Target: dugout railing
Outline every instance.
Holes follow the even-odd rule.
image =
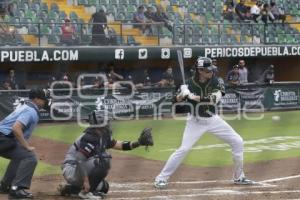
[[[92,32],[93,24],[83,23],[71,23],[75,30],[73,35],[74,43],[67,43],[62,40],[63,35],[62,30],[64,23],[51,21],[51,22],[32,23],[29,19],[25,18],[6,22],[0,22],[1,33],[0,40],[0,45],[3,46],[7,45],[12,46],[61,46],[65,45],[70,46],[88,46],[92,45],[99,46],[105,46],[109,45],[118,46],[151,46],[174,45],[245,45],[300,44],[300,23],[271,23],[267,24],[250,22],[246,23],[184,24],[174,24],[172,31],[168,30],[163,23],[152,23],[144,24],[148,29],[143,33],[139,28],[143,24],[133,23],[129,23],[111,22],[107,24],[109,28],[105,30],[104,34],[98,34],[103,41],[99,43],[93,43],[93,39],[97,34]]]

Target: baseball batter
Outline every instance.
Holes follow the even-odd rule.
[[[184,159],[187,154],[193,146],[205,132],[209,132],[217,137],[231,146],[234,165],[234,171],[233,178],[235,184],[240,184],[249,185],[254,183],[254,182],[246,178],[243,171],[243,140],[240,135],[235,132],[230,125],[217,115],[215,106],[221,99],[224,88],[213,74],[212,62],[210,58],[203,57],[199,57],[195,64],[196,71],[194,76],[187,82],[187,85],[183,85],[180,87],[180,91],[175,98],[177,103],[185,100],[191,104],[193,108],[189,110],[189,114],[187,118],[186,126],[183,135],[182,144],[170,157],[161,172],[155,179],[154,186],[159,189],[167,187],[167,182],[169,178],[175,171]]]

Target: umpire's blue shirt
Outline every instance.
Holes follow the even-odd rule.
[[[39,120],[39,117],[38,108],[35,104],[31,102],[27,102],[27,103],[19,107],[10,114],[4,119],[0,122],[0,134],[9,135],[13,134],[12,132],[12,128],[16,121],[20,122],[24,127],[23,130],[24,138],[28,140],[32,133],[34,128],[36,127]]]

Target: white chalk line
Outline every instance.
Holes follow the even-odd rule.
[[[181,198],[185,198],[190,197],[190,198],[204,196],[208,196],[233,195],[244,195],[242,196],[249,195],[268,194],[274,194],[293,193],[300,193],[300,190],[291,190],[271,191],[241,191],[236,191],[225,190],[221,191],[211,191],[205,194],[206,193],[191,194],[171,195],[162,195],[147,197],[132,197],[112,198],[108,198],[110,199],[119,200],[124,199],[122,200],[129,199],[133,199],[131,200],[140,199],[157,199],[164,200],[162,199],[168,200]]]
[[[290,176],[278,178],[270,179],[262,181],[259,182],[261,183],[266,183],[278,181],[288,180],[291,179],[300,178],[300,175],[293,175],[295,176]]]
[[[231,182],[231,183],[234,181],[230,180],[208,180],[206,181],[183,181],[167,182],[170,184],[194,184],[211,183],[227,183]],[[119,187],[126,186],[146,186],[153,185],[153,182],[126,182],[128,183],[124,182],[126,183],[112,183],[112,186],[118,186],[116,187],[121,186]]]
[[[256,182],[257,185],[247,186],[239,186],[235,188],[229,187],[220,187],[187,189],[180,189],[180,191],[185,192],[201,192],[199,193],[191,194],[169,195],[159,195],[147,197],[133,197],[111,198],[108,199],[120,200],[122,199],[124,200],[129,199],[133,200],[138,199],[151,199],[168,200],[191,197],[189,198],[204,196],[209,196],[232,195],[250,195],[269,194],[273,194],[296,193],[300,193],[300,190],[282,190],[272,191],[268,190],[258,191],[246,191],[240,190],[246,188],[260,188],[277,187],[277,185],[269,184],[270,182],[281,181],[298,178],[300,178],[300,175],[293,175],[295,176],[290,176],[278,178],[270,179],[262,181]],[[232,183],[232,180],[211,180],[207,181],[182,181],[170,182],[170,184],[192,184],[215,183]],[[117,187],[121,188],[125,188],[139,186],[146,186],[153,185],[153,183],[145,182],[134,182],[132,183],[112,183],[112,188]],[[160,190],[156,190],[158,189],[152,190],[147,189],[139,190],[136,189],[132,190],[113,190],[109,192],[114,193],[125,193],[123,192],[132,193],[150,193],[154,194]],[[178,191],[178,189],[165,189],[161,191],[170,192]],[[293,200],[300,200],[300,199],[290,199]]]
[[[240,189],[238,190],[249,188],[264,188],[277,187],[275,186],[256,185],[250,185],[252,186],[247,186],[229,187],[214,187],[200,188],[196,188],[176,189],[161,189],[163,190],[155,189],[143,189],[125,190],[110,190],[110,193],[154,193],[159,191],[166,192],[190,192],[205,191],[210,192],[208,191],[215,190],[224,190],[224,189],[228,190],[228,189],[232,191],[232,189]]]
[[[125,183],[111,183],[111,186],[117,188],[136,188],[142,186],[153,186],[153,181],[152,183],[146,182],[129,182]],[[233,180],[209,180],[207,181],[181,181],[169,182],[169,184],[200,184],[215,183],[219,183],[228,184],[232,183],[233,185]],[[256,182],[257,185],[259,185],[267,187],[276,187],[276,185],[269,184],[264,182]]]

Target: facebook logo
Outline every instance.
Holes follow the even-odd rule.
[[[119,60],[123,60],[124,58],[124,49],[115,49],[115,59]]]

